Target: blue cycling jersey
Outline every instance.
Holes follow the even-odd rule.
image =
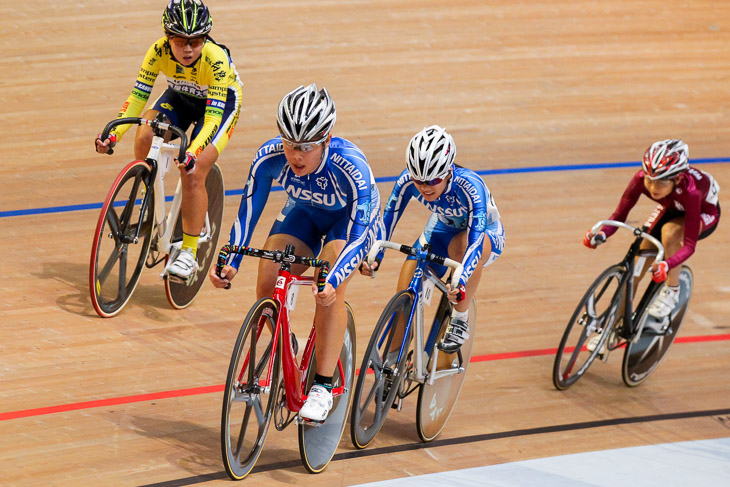
[[[364,154],[358,147],[345,139],[332,137],[325,149],[321,163],[313,173],[300,177],[295,175],[287,162],[280,136],[263,143],[254,158],[236,219],[231,230],[230,244],[247,246],[267,200],[273,181],[277,181],[288,194],[289,202],[314,213],[324,212],[328,215],[339,211],[348,220],[345,247],[332,267],[327,280],[335,288],[355,270],[366,254],[382,227],[380,216],[380,196],[373,176]],[[230,265],[238,269],[242,258],[241,254],[230,258]]]
[[[404,170],[398,178],[386,205],[383,217],[386,239],[390,238],[404,210],[411,199],[415,198],[435,214],[440,222],[448,227],[467,231],[468,246],[462,261],[464,268],[460,283],[464,285],[476,269],[482,254],[485,232],[499,225],[500,215],[490,191],[480,176],[470,169],[456,166],[444,192],[433,202],[426,201],[420,193],[413,182],[408,170]]]

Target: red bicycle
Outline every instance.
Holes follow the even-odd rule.
[[[323,290],[330,263],[318,259],[294,255],[294,246],[287,246],[284,251],[225,245],[220,251],[217,266],[219,274],[230,252],[271,260],[281,264],[273,296],[260,299],[253,305],[243,322],[233,350],[227,377],[222,408],[221,431],[222,458],[228,475],[235,480],[241,480],[251,472],[259,457],[273,416],[276,429],[280,431],[293,422],[298,423],[300,456],[305,467],[311,473],[321,473],[331,460],[341,439],[351,404],[351,388],[355,372],[355,325],[351,307],[347,305],[348,322],[343,345],[333,379],[333,406],[324,424],[313,424],[300,419],[298,413],[304,403],[315,374],[316,366],[314,351],[315,328],[312,326],[301,360],[297,361],[296,341],[291,338],[290,313],[294,307],[299,286],[311,286],[315,277],[293,275],[290,270],[292,264],[301,264],[320,268],[317,282],[319,290]]]

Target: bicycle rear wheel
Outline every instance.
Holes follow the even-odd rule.
[[[355,368],[356,338],[354,316],[349,304],[346,304],[348,319],[347,327],[339,359],[342,366],[343,375],[337,366],[333,378],[333,387],[344,386],[344,393],[333,397],[333,405],[325,422],[318,426],[303,424],[298,424],[300,457],[306,469],[311,473],[319,473],[324,470],[331,460],[341,440],[350,408],[352,395],[352,385],[354,380]],[[309,390],[313,381],[316,369],[316,363],[314,354],[312,354],[307,377],[305,390]]]
[[[405,366],[408,353],[408,344],[407,342],[400,360],[396,363],[398,352],[389,352],[392,346],[403,343],[402,333],[413,308],[413,295],[407,291],[400,291],[390,301],[382,313],[372,334],[361,365],[355,388],[351,421],[351,437],[353,445],[360,449],[367,447],[372,441],[381,428],[393,403],[406,370]],[[398,322],[401,326],[397,327]]]
[[[432,441],[443,429],[451,414],[460,394],[466,374],[472,352],[476,328],[476,301],[472,299],[469,309],[469,337],[461,347],[462,365],[464,370],[459,373],[438,378],[431,385],[427,381],[421,384],[419,389],[416,418],[416,425],[420,439],[424,442]],[[440,326],[438,341],[442,338],[450,321],[451,309],[447,296],[443,294],[434,326]],[[446,370],[459,367],[458,353],[447,354],[438,350],[437,371]],[[433,350],[427,366],[429,371],[435,352]]]
[[[587,370],[603,347],[605,341],[609,338],[611,330],[622,311],[623,299],[621,281],[626,270],[620,265],[614,265],[606,269],[591,285],[581,300],[573,314],[565,330],[556,354],[553,370],[553,384],[559,390],[565,390],[577,381]],[[589,351],[586,346],[590,338],[598,333],[601,337],[600,341],[593,351]]]
[[[229,367],[223,399],[221,425],[221,442],[223,462],[227,473],[234,480],[243,479],[253,468],[262,450],[269,428],[275,405],[281,367],[278,354],[273,341],[273,330],[276,324],[278,313],[277,305],[271,298],[263,298],[254,304],[244,321],[235,344]],[[273,364],[271,378],[267,375],[272,360]]]
[[[663,288],[658,286],[644,308],[636,311],[639,319],[635,326],[642,331],[635,339],[628,342],[625,350],[622,369],[623,382],[630,387],[635,387],[643,383],[662,361],[675,338],[681,325],[690,301],[693,284],[693,275],[691,269],[683,265],[680,274],[680,296],[679,301],[673,312],[667,318],[660,320],[648,314],[648,306]]]
[[[206,188],[208,196],[208,214],[210,226],[206,233],[207,239],[201,239],[197,252],[197,258],[200,268],[184,283],[170,279],[165,279],[165,288],[168,301],[174,309],[183,309],[190,305],[206,280],[208,272],[213,261],[217,256],[217,245],[221,227],[225,194],[223,178],[219,166],[215,163],[206,177]],[[182,241],[182,216],[180,211],[173,234],[173,242]]]
[[[89,278],[90,292],[92,304],[97,313],[103,317],[111,317],[119,313],[131,297],[138,283],[149,249],[154,218],[154,189],[148,185],[151,173],[148,164],[142,161],[133,161],[120,172],[112,186],[102,207],[95,231],[90,257]],[[148,204],[142,216],[141,204],[146,191],[150,191]],[[139,226],[139,237],[135,240]]]

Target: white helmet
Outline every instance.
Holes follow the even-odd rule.
[[[666,139],[666,140],[655,142],[645,152],[642,165],[644,173],[650,180],[672,179],[689,168],[688,155],[688,145],[679,139]]]
[[[423,129],[412,138],[406,151],[406,166],[413,180],[428,181],[438,178],[444,178],[452,169],[456,153],[455,143],[451,135],[447,133],[445,129],[437,125],[433,125]]]
[[[336,121],[335,105],[325,87],[318,91],[316,84],[312,83],[308,87],[301,86],[284,96],[278,107],[277,124],[282,137],[290,141],[298,143],[320,141],[326,138],[329,134]]]

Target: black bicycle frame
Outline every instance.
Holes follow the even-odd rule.
[[[633,309],[634,293],[634,283],[635,261],[641,252],[640,245],[644,239],[641,236],[641,231],[646,232],[647,229],[645,225],[643,228],[633,230],[636,236],[635,240],[630,247],[626,255],[620,264],[625,268],[625,273],[620,282],[619,287],[625,287],[625,296],[623,312],[624,325],[622,332],[619,336],[630,341],[638,330],[635,329],[636,309],[639,309],[644,309],[655,290],[660,284],[652,281],[642,296],[637,307]]]

